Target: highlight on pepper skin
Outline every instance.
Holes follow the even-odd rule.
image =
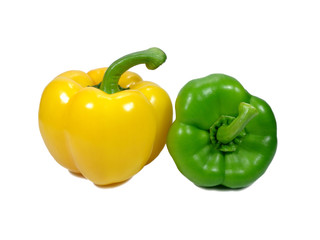
[[[155,83],[143,81],[140,76],[126,70],[138,64],[146,64],[149,69],[157,69],[166,59],[165,53],[157,48],[151,48],[144,51],[136,52],[125,56],[117,60],[107,68],[100,68],[92,70],[87,73],[80,71],[68,71],[59,75],[47,85],[42,94],[39,110],[39,128],[46,146],[53,157],[59,164],[75,174],[82,175],[97,185],[108,185],[123,182],[129,179],[137,173],[147,164],[153,161],[164,147],[168,131],[172,121],[172,103],[167,93]]]

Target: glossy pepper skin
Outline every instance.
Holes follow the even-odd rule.
[[[149,69],[157,69],[166,59],[166,55],[159,48],[152,48],[147,50],[130,54],[123,57],[114,62],[109,68],[101,68],[92,70],[87,73],[80,71],[69,71],[61,74],[48,84],[42,95],[39,111],[39,126],[42,137],[50,153],[58,163],[72,172],[79,173],[97,185],[106,185],[125,181],[133,176],[154,159],[161,151],[165,144],[167,133],[172,121],[172,105],[168,94],[155,83],[144,81],[136,74],[126,71],[135,65],[145,63]]]
[[[277,130],[275,117],[269,105],[263,100],[249,94],[237,80],[229,76],[221,74],[213,74],[203,78],[192,80],[181,89],[176,100],[176,119],[170,128],[167,140],[167,147],[178,168],[182,174],[195,184],[202,187],[212,187],[222,185],[231,188],[242,188],[248,186],[258,179],[267,169],[275,154],[277,145]]]

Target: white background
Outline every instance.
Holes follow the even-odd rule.
[[[30,0],[26,1],[1,1],[0,6],[1,113],[0,122],[1,149],[0,154],[0,239],[218,239],[320,239],[320,210],[319,204],[320,162],[319,154],[320,144],[320,106],[319,82],[320,52],[320,8],[316,1],[172,1],[39,1]],[[38,108],[42,90],[57,75],[70,69],[88,70],[109,65],[118,58],[128,53],[146,49],[155,46],[163,49],[168,57],[167,62],[155,71],[149,71],[143,65],[132,68],[145,79],[156,82],[168,92],[174,102],[180,88],[191,79],[202,77],[212,73],[224,73],[237,78],[250,93],[266,100],[273,109],[278,123],[278,147],[276,156],[265,174],[251,186],[242,190],[207,190],[197,187],[182,176],[165,148],[156,160],[126,183],[113,188],[100,188],[85,179],[74,176],[57,164],[46,149],[38,129]]]

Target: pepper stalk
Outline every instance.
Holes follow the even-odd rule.
[[[132,67],[141,64],[145,64],[148,69],[153,70],[157,68],[166,61],[166,55],[161,49],[157,48],[151,48],[149,49],[129,54],[122,57],[117,60],[110,65],[104,75],[103,79],[99,88],[103,91],[109,94],[117,93],[122,90],[118,84],[120,78],[122,74]]]

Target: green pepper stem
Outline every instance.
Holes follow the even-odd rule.
[[[112,94],[121,91],[118,86],[118,82],[122,74],[129,69],[134,66],[141,64],[145,64],[148,69],[153,70],[159,67],[163,63],[164,63],[166,59],[166,55],[161,49],[157,48],[151,48],[146,50],[132,53],[125,56],[117,60],[110,65],[105,73],[101,84],[100,89],[109,94]]]
[[[239,135],[239,134],[254,117],[258,115],[258,110],[254,107],[251,105],[247,103],[241,102],[239,106],[239,115],[232,121],[230,125],[226,126],[225,125],[220,127],[217,132],[217,140],[222,143],[226,144],[230,142]]]

